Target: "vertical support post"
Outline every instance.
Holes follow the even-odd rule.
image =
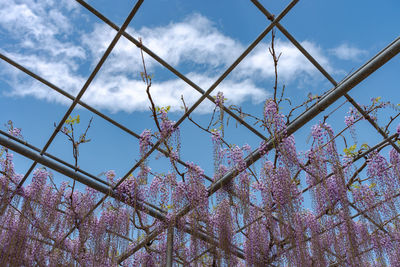
[[[173,261],[173,244],[174,232],[174,228],[173,224],[170,224],[169,228],[168,226],[167,241],[167,252],[166,250],[167,256],[167,262],[166,266],[168,267],[172,267]]]

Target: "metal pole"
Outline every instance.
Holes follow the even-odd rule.
[[[28,149],[25,147],[5,137],[0,135],[0,145],[9,148],[9,149],[41,164],[77,181],[102,193],[106,195],[114,198],[129,205],[131,204],[125,202],[112,188],[99,183],[81,174],[74,171],[74,169],[70,169],[38,153]],[[137,202],[139,203],[135,203],[135,207],[155,218],[162,221],[166,221],[166,215],[145,203]],[[202,232],[194,232],[187,224],[183,230],[188,233],[214,246],[218,246],[219,242],[212,237]],[[239,249],[235,247],[233,254],[240,258],[244,259],[244,253]],[[147,244],[151,240],[154,239],[156,235],[150,234],[151,239],[143,244]],[[163,231],[163,230],[157,231],[157,235]]]
[[[288,125],[285,133],[281,133],[281,136],[289,136],[295,132],[311,120],[337,100],[361,82],[367,77],[383,65],[400,52],[400,38],[397,38],[390,44],[371,59],[350,76],[342,81],[327,94],[311,107],[304,112]],[[210,195],[211,195],[228,183],[239,174],[236,169],[232,169],[208,189]],[[266,152],[256,149],[245,159],[247,168],[263,156],[262,155]],[[270,151],[273,147],[273,144],[277,142],[276,138],[275,138],[267,142],[266,150]],[[190,211],[191,207],[187,206],[177,216],[183,216]]]
[[[75,100],[75,97],[45,79],[22,66],[8,57],[0,53],[0,59],[2,59],[11,65],[44,84],[50,88],[70,99],[73,101]],[[121,124],[102,113],[86,103],[80,100],[79,99],[78,104],[92,112],[132,136],[136,138],[136,139],[140,139],[140,135],[127,128],[127,127]],[[162,153],[169,158],[169,155],[167,151],[157,146],[157,150]],[[187,168],[187,164],[181,159],[177,159],[178,163]],[[206,175],[204,175],[204,178],[213,183],[213,179]],[[37,148],[29,147],[37,151]],[[1,135],[5,133],[0,130]],[[151,144],[152,147],[155,144]],[[46,155],[46,152],[42,153]],[[11,138],[13,137],[7,136]],[[13,139],[17,141],[17,139]]]

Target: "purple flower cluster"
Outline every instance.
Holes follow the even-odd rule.
[[[213,130],[212,132],[211,130],[212,136],[212,142],[214,143],[219,144],[221,143],[222,135],[221,137],[221,132],[217,130]]]
[[[207,211],[208,207],[208,194],[207,190],[203,184],[195,181],[187,183],[182,182],[178,182],[173,193],[172,197],[174,205],[178,208],[181,208],[188,204],[195,208],[199,213],[203,214]]]
[[[146,195],[144,191],[141,187],[136,177],[130,176],[115,189],[116,193],[125,201],[129,203],[134,204],[136,203],[144,200]]]
[[[171,135],[175,130],[174,126],[175,122],[168,119],[167,113],[168,112],[162,109],[160,114],[161,124],[160,126],[161,130],[161,137],[163,138],[167,138],[171,136]]]
[[[243,152],[241,148],[236,145],[230,149],[230,153],[228,157],[230,159],[231,159],[237,171],[240,172],[244,171],[246,168],[247,167],[243,157]]]
[[[396,192],[399,187],[398,180],[392,173],[390,169],[387,160],[383,156],[378,153],[372,153],[367,162],[367,173],[372,179],[371,181],[377,184],[379,189],[382,194],[386,196],[387,199],[390,199]]]
[[[320,145],[323,143],[323,139],[325,134],[324,135],[324,130],[322,126],[326,127],[328,125],[325,125],[317,124],[313,126],[311,130],[311,134],[314,140]]]
[[[283,138],[277,147],[280,153],[281,159],[284,164],[293,171],[297,171],[299,165],[299,161],[295,144],[295,140],[293,135],[292,135],[285,138]]]
[[[114,170],[110,170],[105,173],[107,180],[109,184],[114,185],[115,183],[114,179],[116,176],[116,174]]]
[[[358,207],[363,208],[363,209],[368,210],[373,207],[378,202],[378,198],[375,190],[369,185],[361,185],[359,186],[358,186],[352,190],[354,200]]]
[[[264,266],[268,265],[268,262],[271,252],[273,252],[269,246],[271,239],[270,232],[267,230],[270,229],[270,225],[263,220],[261,220],[256,223],[252,224],[247,230],[247,237],[244,244],[244,248],[246,259],[247,266]],[[258,217],[259,213],[255,211],[255,209],[251,208],[249,214],[250,212],[250,220],[253,221]]]
[[[224,104],[224,97],[223,92],[220,92],[220,90],[217,94],[216,98],[215,99],[215,104],[218,108],[219,106],[221,109]]]
[[[355,121],[360,118],[361,114],[355,109],[356,108],[350,107],[349,111],[347,112],[348,114],[349,115],[345,116],[345,120],[344,121],[347,127],[351,127],[353,126]]]
[[[195,208],[200,214],[206,214],[208,207],[208,192],[204,184],[204,171],[197,165],[191,162],[187,162],[187,171],[185,176],[187,181],[183,182],[184,181],[179,182],[174,185],[174,190],[172,194],[172,199],[174,207],[177,209],[181,208],[188,204]]]
[[[276,134],[284,132],[286,129],[286,125],[284,121],[284,115],[279,113],[278,107],[276,103],[275,102],[271,100],[267,100],[267,101],[264,108],[264,113],[265,125],[264,125],[272,134],[276,135]]]
[[[195,164],[192,162],[186,162],[187,167],[187,171],[190,178],[197,180],[198,179],[203,179],[204,177],[204,171],[200,166]]]
[[[217,234],[220,244],[220,246],[224,252],[225,258],[231,257],[230,253],[231,247],[234,241],[233,237],[232,218],[231,209],[228,199],[224,199],[216,208],[215,214],[213,214],[212,220],[216,234]]]
[[[151,131],[147,129],[146,129],[141,133],[139,142],[140,152],[143,157],[146,152],[147,152],[149,148],[152,144],[151,143]]]
[[[159,176],[157,176],[153,178],[149,188],[149,196],[153,198],[153,200],[156,200],[160,192],[160,190],[164,185],[163,179]]]
[[[145,160],[142,164],[136,177],[131,176],[118,186],[112,194],[116,199],[105,201],[90,215],[100,197],[94,189],[74,190],[65,183],[60,186],[47,181],[53,176],[44,168],[34,170],[32,184],[22,189],[11,204],[6,202],[21,178],[14,171],[12,155],[3,149],[1,158],[0,191],[0,261],[2,265],[29,266],[116,266],[119,254],[141,243],[143,239],[155,231],[163,232],[124,262],[123,266],[166,266],[167,228],[174,224],[173,254],[186,266],[307,266],[324,266],[335,264],[346,266],[399,266],[400,229],[396,220],[388,220],[398,215],[399,201],[392,196],[398,194],[400,185],[400,155],[393,148],[389,154],[390,161],[379,153],[372,153],[367,160],[367,172],[358,172],[352,162],[352,158],[340,156],[332,129],[328,124],[316,124],[312,129],[313,141],[309,151],[305,153],[307,164],[302,163],[301,154],[297,154],[294,136],[286,136],[284,118],[274,101],[267,101],[264,109],[265,125],[271,135],[274,154],[264,157],[260,170],[247,170],[245,155],[252,153],[249,145],[224,147],[223,131],[212,131],[212,141],[214,148],[214,181],[232,173],[238,175],[211,197],[206,187],[204,170],[192,162],[187,162],[187,168],[181,172],[175,170],[165,173],[153,173]],[[151,147],[152,136],[164,138],[172,164],[180,157],[179,132],[167,116],[167,110],[161,109],[160,118],[161,133],[157,136],[146,130],[142,132],[139,142],[140,155],[145,155]],[[313,211],[304,210],[300,188],[305,176],[313,202]],[[159,206],[166,219],[154,219],[143,208],[149,205]],[[211,246],[194,235],[188,235],[188,230],[192,233],[199,231],[215,240]],[[118,180],[114,171],[107,171],[104,176],[112,187]],[[353,126],[357,114],[352,111],[345,119],[347,126]],[[217,93],[216,106],[221,108],[224,102],[223,93]],[[245,262],[232,255],[233,251],[244,252]],[[258,149],[261,154],[267,154],[267,143],[263,142]],[[183,207],[186,212],[189,205],[191,211],[180,218]],[[209,248],[209,252],[203,256],[196,257]],[[148,184],[148,174],[155,175]],[[1,209],[4,203],[9,204],[5,211]],[[356,219],[352,218],[356,211],[360,216]],[[65,238],[70,229],[75,230]],[[184,179],[177,181],[181,174]]]
[[[32,182],[28,187],[26,190],[26,195],[32,198],[35,198],[39,196],[44,188],[45,185],[49,174],[46,169],[42,168],[35,170],[35,172],[33,174]]]
[[[389,153],[390,163],[392,167],[393,175],[396,179],[397,177],[397,182],[400,186],[400,155],[394,148],[392,149],[391,149]]]
[[[21,138],[23,138],[22,134],[22,130],[19,128],[15,128],[12,121],[10,119],[7,124],[8,132],[11,135],[17,138],[23,139]]]

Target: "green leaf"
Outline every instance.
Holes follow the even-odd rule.
[[[343,149],[343,151],[346,155],[347,156],[353,156],[356,154],[354,153],[356,149],[356,144],[355,144],[353,145],[348,148]]]
[[[381,98],[380,96],[378,97],[373,100],[373,104],[375,104],[379,102]]]
[[[70,115],[67,120],[64,122],[67,124],[72,124],[73,120],[73,119]]]

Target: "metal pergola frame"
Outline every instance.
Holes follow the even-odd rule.
[[[81,5],[117,32],[115,36],[77,95],[72,95],[26,68],[0,52],[1,59],[55,91],[70,99],[72,103],[56,127],[43,148],[37,148],[0,130],[0,144],[34,161],[17,187],[20,188],[24,183],[38,163],[48,167],[104,194],[100,201],[86,214],[85,219],[110,196],[124,202],[115,192],[116,188],[156,150],[169,157],[168,152],[159,147],[163,139],[158,140],[144,156],[138,161],[130,169],[115,186],[110,185],[97,177],[66,162],[46,152],[63,125],[78,104],[134,137],[140,139],[138,134],[84,102],[81,99],[117,43],[122,36],[150,56],[175,75],[201,94],[201,96],[183,115],[175,124],[176,129],[206,98],[215,103],[215,99],[210,95],[218,86],[235,68],[257,45],[275,27],[315,66],[334,87],[326,92],[318,101],[288,124],[285,132],[276,137],[267,137],[249,124],[227,107],[222,105],[222,109],[234,119],[266,143],[266,150],[255,149],[245,160],[246,167],[250,167],[262,157],[266,151],[272,150],[275,144],[283,137],[291,135],[343,96],[371,124],[382,137],[383,141],[357,157],[355,161],[360,159],[370,152],[380,148],[387,143],[400,153],[400,149],[393,140],[398,134],[388,136],[370,116],[351,97],[348,92],[400,52],[400,37],[396,39],[352,74],[338,83],[332,77],[304,47],[279,23],[300,0],[292,0],[277,17],[273,16],[258,0],[250,0],[271,22],[265,29],[206,91],[201,88],[136,39],[125,31],[131,22],[144,0],[138,0],[120,28],[106,17],[83,0],[75,0]],[[118,262],[122,262],[139,250],[165,230],[168,230],[167,241],[167,266],[172,266],[174,261],[172,245],[174,236],[174,228],[159,228],[153,231],[134,247],[126,251],[119,257]],[[234,167],[216,182],[209,177],[204,177],[212,183],[208,190],[208,196],[212,195],[231,181],[240,173]],[[167,221],[168,212],[150,203],[142,202],[134,206],[140,210],[161,221]],[[218,240],[213,236],[201,230],[194,231],[187,225],[184,231],[214,246],[219,246]],[[191,212],[192,207],[188,204],[176,214],[176,220]],[[243,250],[237,246],[231,252],[238,258],[245,259]],[[354,217],[361,215],[366,216],[366,210],[358,210]],[[72,227],[62,240],[68,237],[76,229]],[[3,205],[0,209],[0,215],[5,212],[7,205]],[[187,166],[183,160],[177,160],[183,166]],[[61,244],[53,244],[54,249]],[[11,198],[15,195],[15,191]]]

